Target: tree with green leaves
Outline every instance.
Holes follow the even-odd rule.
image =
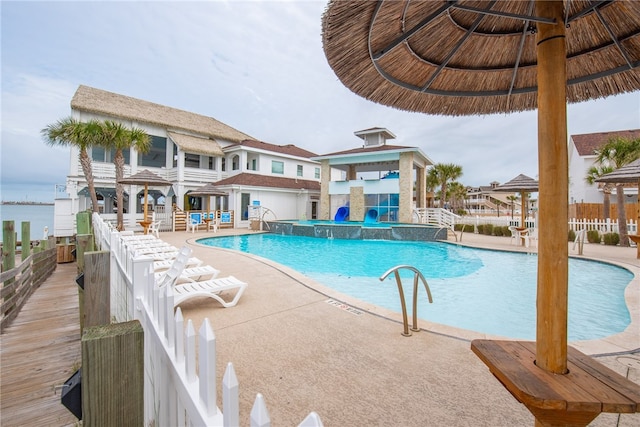
[[[513,220],[514,214],[515,202],[519,200],[519,197],[516,195],[510,195],[506,197],[509,201],[511,206],[511,217]]]
[[[437,163],[428,172],[427,184],[430,180],[440,186],[440,208],[444,208],[447,196],[447,188],[450,182],[454,181],[461,177],[463,173],[461,165],[449,164]]]
[[[592,185],[596,183],[596,179],[606,174],[613,172],[615,170],[610,166],[601,165],[599,166],[594,165],[589,168],[585,180],[588,184]],[[609,183],[602,183],[601,188],[603,192],[603,214],[605,220],[610,218],[610,195],[611,195],[613,186]]]
[[[119,182],[124,176],[124,170],[125,160],[123,150],[134,148],[139,152],[144,153],[148,152],[151,147],[151,137],[143,130],[135,127],[129,128],[122,124],[114,121],[107,120],[102,123],[102,139],[101,144],[107,149],[114,149],[114,154],[113,161],[115,166],[116,182],[116,200],[118,208],[117,213],[117,229],[120,231],[124,230],[123,210],[124,204],[124,192],[123,185]]]
[[[453,212],[459,214],[464,210],[464,203],[466,199],[467,195],[467,188],[461,183],[457,181],[453,181],[448,187],[448,194],[447,199],[451,201],[452,208]]]
[[[93,175],[91,159],[88,154],[88,149],[101,143],[102,128],[100,122],[93,120],[86,122],[79,121],[71,117],[67,117],[47,126],[41,130],[41,134],[47,144],[53,146],[73,146],[79,149],[79,159],[88,187],[92,205],[93,212],[98,212],[98,204]]]
[[[631,140],[626,138],[616,137],[611,139],[603,146],[594,152],[597,156],[596,162],[603,166],[608,166],[615,170],[632,162],[640,157],[640,139]],[[618,213],[618,226],[621,246],[629,246],[629,242],[624,205],[624,183],[616,183],[616,201]]]

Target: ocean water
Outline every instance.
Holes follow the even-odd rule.
[[[21,242],[22,222],[30,222],[30,236],[31,240],[38,240],[43,238],[44,232],[44,227],[48,227],[48,234],[53,236],[54,212],[54,205],[5,205],[0,205],[0,221],[4,222],[10,220],[14,221],[14,228],[17,233],[17,240]]]

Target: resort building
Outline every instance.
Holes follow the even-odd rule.
[[[138,222],[142,219],[143,203],[147,203],[148,210],[163,219],[164,228],[185,229],[184,220],[176,224],[174,212],[203,211],[217,212],[222,227],[242,227],[250,225],[251,207],[262,206],[276,219],[317,218],[319,210],[321,167],[320,162],[311,159],[317,155],[294,145],[278,145],[262,142],[213,118],[86,86],[79,86],[71,101],[72,117],[83,122],[91,119],[112,120],[141,129],[151,136],[152,146],[148,153],[139,153],[135,149],[125,150],[125,178],[146,169],[170,182],[171,186],[149,186],[147,200],[143,201],[144,186],[125,185],[125,228],[130,229],[139,228]],[[77,147],[72,147],[66,185],[58,187],[56,193],[56,217],[54,225],[56,237],[73,235],[75,213],[90,208],[90,201]],[[92,146],[88,151],[91,158],[95,184],[99,199],[99,208],[107,220],[115,218],[118,207],[115,202],[115,169],[112,151]],[[225,195],[213,197],[195,197],[189,195],[208,183],[214,183]],[[328,169],[323,172],[330,175],[332,170]]]
[[[495,188],[501,183],[494,181],[487,186],[471,187],[467,187],[467,196],[464,209],[468,214],[475,215],[485,215],[496,216],[518,214],[521,212],[521,199],[515,194],[495,191]]]
[[[597,156],[596,151],[612,139],[617,138],[621,138],[633,140],[640,138],[640,129],[635,129],[585,134],[571,135],[569,142],[569,203],[596,203],[601,204],[603,200],[602,184],[587,184],[586,177],[589,169],[595,165]],[[632,203],[637,200],[637,185],[626,186],[624,191],[625,203]],[[611,195],[611,201],[613,205],[616,199],[615,188]]]
[[[386,141],[396,138],[394,134],[383,128],[373,128],[355,132],[355,135],[363,140],[362,147],[318,156],[311,158],[321,163],[321,172],[320,219],[342,221],[346,220],[371,222],[382,221],[408,223],[413,222],[413,209],[426,207],[426,168],[434,163],[417,147],[389,145]],[[331,169],[337,169],[345,173],[340,180],[332,179]]]

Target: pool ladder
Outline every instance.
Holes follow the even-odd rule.
[[[413,280],[413,325],[411,330],[415,332],[421,331],[417,324],[417,306],[418,284],[418,278],[422,281],[426,290],[429,302],[429,304],[433,302],[430,290],[426,280],[420,271],[415,268],[415,267],[407,265],[399,265],[390,269],[379,278],[380,281],[384,281],[391,273],[394,273],[399,293],[402,311],[404,329],[402,335],[407,337],[412,335],[409,330],[406,305],[403,287],[399,272],[402,269],[407,269],[413,271],[414,275]]]

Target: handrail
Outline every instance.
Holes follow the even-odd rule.
[[[381,276],[378,280],[383,281],[393,272],[395,276],[400,297],[403,317],[403,325],[404,327],[402,335],[407,337],[413,335],[409,332],[406,306],[402,282],[399,273],[399,269],[408,269],[414,272],[414,277],[413,282],[414,286],[413,291],[413,324],[412,331],[417,332],[421,329],[417,325],[417,300],[418,278],[421,279],[425,287],[428,297],[429,303],[433,303],[432,296],[426,280],[420,271],[415,268],[415,267],[407,265],[399,265],[390,269]]]
[[[270,212],[274,217],[274,220],[277,220],[277,217],[275,213],[267,207],[261,206],[260,223],[262,227],[263,222],[265,224],[268,230],[270,230],[270,228],[269,224],[264,221],[264,218],[266,214]]]

